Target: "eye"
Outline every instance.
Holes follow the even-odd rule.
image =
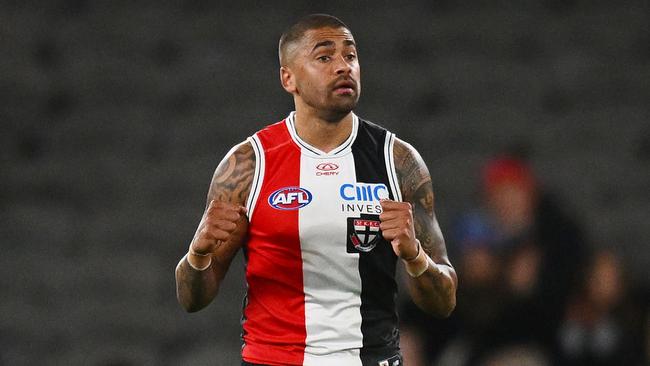
[[[321,62],[326,62],[330,61],[331,57],[327,55],[325,55],[317,57],[317,61],[318,60]]]
[[[345,56],[346,59],[350,61],[356,60],[357,57],[356,54],[349,54]]]

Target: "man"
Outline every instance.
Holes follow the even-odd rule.
[[[230,151],[216,169],[208,194],[207,207],[186,256],[182,258],[176,270],[178,300],[187,311],[198,311],[212,301],[236,252],[242,247],[246,261],[247,296],[243,312],[242,365],[402,365],[399,347],[395,271],[398,257],[409,274],[409,292],[416,303],[427,312],[447,317],[455,306],[456,274],[447,257],[443,238],[433,211],[433,195],[430,175],[420,156],[412,147],[381,127],[360,119],[353,112],[360,95],[360,72],[355,41],[348,27],[333,16],[317,14],[305,17],[283,33],[279,43],[280,79],[285,90],[293,95],[296,110],[285,119],[262,130]]]

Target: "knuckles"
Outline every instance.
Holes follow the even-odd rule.
[[[202,219],[195,237],[193,246],[197,252],[201,253],[217,245],[221,242],[230,240],[232,235],[236,232],[241,222],[242,215],[240,211],[241,207],[229,203],[212,200],[209,205]]]
[[[215,209],[209,209],[206,213],[204,218],[205,222],[209,225],[214,225],[220,221],[234,223],[238,221],[242,216],[236,211],[231,210]]]
[[[382,201],[381,205],[382,207],[383,212],[397,212],[401,214],[407,214],[411,215],[412,213],[413,208],[410,202],[390,202]]]
[[[206,219],[220,219],[232,221],[238,221],[241,215],[237,211],[226,209],[211,209],[206,212]]]
[[[199,235],[202,239],[203,238],[210,240],[214,240],[215,239],[214,236],[211,231],[206,227],[204,227],[200,230]]]
[[[389,241],[393,242],[394,245],[401,246],[401,242],[400,238],[403,240],[409,241],[414,237],[413,226],[413,207],[411,203],[407,202],[381,201],[381,204],[383,212],[379,215],[380,225],[380,229],[384,238]]]
[[[227,223],[233,226],[223,227],[216,225],[204,225],[199,231],[199,237],[210,241],[214,241],[223,240],[227,239],[232,232],[236,229],[236,225],[233,223]]]
[[[229,231],[234,231],[238,225],[233,221],[221,219],[210,218],[205,221],[205,226],[206,226],[210,228],[214,228]]]
[[[234,213],[238,215],[239,215],[240,206],[228,202],[218,201],[212,200],[208,206],[207,212],[209,213],[230,212]]]

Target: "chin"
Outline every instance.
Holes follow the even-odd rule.
[[[320,113],[320,117],[328,122],[335,123],[339,122],[354,109],[354,107],[330,106],[329,108],[325,109]]]
[[[336,112],[343,113],[347,114],[348,113],[355,109],[358,103],[358,97],[354,97],[347,100],[342,101],[338,101],[338,103],[333,103],[331,107],[331,110]]]
[[[333,115],[332,119],[333,121],[337,121],[344,117],[348,114],[353,111],[356,106],[356,102],[354,105],[340,106],[335,106],[330,109],[331,114]]]

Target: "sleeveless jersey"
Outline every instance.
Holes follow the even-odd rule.
[[[393,152],[394,134],[353,114],[353,131],[344,143],[327,154],[301,140],[295,130],[295,116],[292,112],[285,120],[266,127],[248,139],[255,151],[256,167],[247,205],[249,218],[249,237],[244,248],[247,288],[242,320],[243,332],[242,359],[248,362],[271,365],[377,365],[379,360],[390,359],[399,353],[398,319],[396,309],[397,284],[395,279],[396,257],[390,244],[383,238],[379,229],[380,198],[402,200],[394,167]]]

